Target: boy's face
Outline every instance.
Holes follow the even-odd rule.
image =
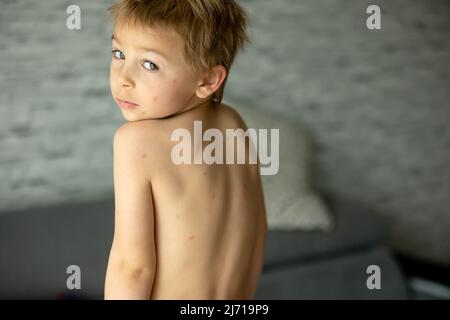
[[[196,97],[196,90],[201,81],[200,73],[191,71],[186,63],[183,52],[184,43],[182,38],[174,30],[159,28],[148,28],[144,29],[136,28],[131,29],[127,26],[115,26],[112,43],[112,57],[110,71],[110,84],[112,96],[120,108],[125,119],[129,121],[163,118],[188,109],[202,99]],[[121,103],[123,100],[134,103],[132,104]]]

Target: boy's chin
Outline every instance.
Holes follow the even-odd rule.
[[[135,114],[130,112],[123,111],[121,112],[124,119],[129,122],[133,122],[147,119],[149,117],[145,117],[144,115]]]
[[[135,113],[127,112],[126,111],[122,111],[122,115],[125,120],[129,122],[135,122],[137,121],[148,120],[163,119],[171,116],[172,115],[158,117],[156,116],[149,115],[144,113],[144,114],[138,113],[140,112]]]

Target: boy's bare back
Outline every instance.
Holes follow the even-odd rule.
[[[236,54],[248,39],[245,31],[247,14],[234,0],[159,1],[153,0],[137,2],[133,0],[120,0],[109,9],[114,19],[110,72],[111,94],[128,123],[120,127],[114,136],[114,175],[115,215],[114,234],[105,281],[105,299],[253,299],[263,264],[267,224],[259,167],[253,154],[249,154],[247,144],[245,161],[228,148],[230,140],[251,142],[239,134],[248,129],[236,110],[221,103],[224,87]],[[222,144],[223,164],[216,162],[220,152],[210,145]],[[185,140],[193,141],[188,148],[193,156],[185,157]],[[189,136],[181,142],[173,138],[180,132]],[[236,138],[227,136],[229,129],[239,131]],[[173,150],[179,150],[180,143],[183,155],[173,157]],[[200,141],[197,137],[197,123],[201,123]],[[207,132],[211,137],[203,137]]]
[[[178,143],[169,139],[174,129],[185,128],[192,132],[194,120],[202,122],[203,132],[209,128],[216,128],[222,131],[225,138],[225,129],[247,128],[237,112],[225,105],[213,107],[201,107],[164,119],[142,121],[130,125],[139,125],[148,135],[149,143],[142,153],[149,155],[149,166],[154,213],[156,260],[156,273],[150,299],[252,299],[258,284],[264,256],[264,245],[267,230],[265,209],[258,165],[254,164],[202,164],[187,164],[175,165],[171,159],[171,149]],[[204,148],[209,142],[204,142]]]

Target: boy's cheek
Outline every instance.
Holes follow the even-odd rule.
[[[113,69],[112,67],[110,70],[110,75],[109,80],[111,88],[114,84],[114,80],[116,79],[116,74],[114,70]]]

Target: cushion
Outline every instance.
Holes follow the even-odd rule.
[[[311,231],[315,230],[328,231],[333,228],[333,219],[323,200],[311,187],[310,177],[311,167],[311,145],[309,136],[299,123],[295,123],[278,115],[272,114],[265,111],[231,104],[235,110],[240,113],[248,128],[267,129],[270,135],[266,140],[270,141],[271,137],[270,129],[279,129],[279,172],[274,175],[261,175],[268,221],[268,229],[273,230],[296,230]],[[269,154],[271,149],[267,147]]]

